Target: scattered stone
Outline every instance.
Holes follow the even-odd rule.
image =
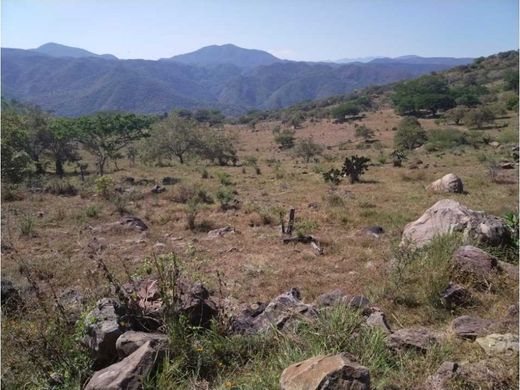
[[[166,188],[163,187],[159,185],[154,185],[156,186],[152,187],[151,192],[156,194],[161,193],[166,191]]]
[[[317,313],[312,305],[309,305],[302,302],[300,293],[298,289],[292,288],[289,292],[282,294],[275,298],[266,305],[262,305],[255,311],[247,309],[240,313],[233,321],[231,326],[233,330],[241,332],[248,332],[253,333],[266,331],[272,328],[281,329],[287,328],[290,324],[303,317],[311,318],[317,315]]]
[[[497,325],[497,323],[491,320],[478,317],[474,317],[465,315],[456,318],[452,321],[450,327],[453,332],[459,337],[464,338],[474,339],[478,336],[484,335]]]
[[[413,245],[417,248],[421,247],[429,243],[434,237],[455,232],[463,232],[466,238],[470,237],[491,245],[499,245],[507,241],[509,234],[508,229],[503,220],[497,217],[485,214],[486,213],[471,210],[458,202],[450,199],[445,199],[437,202],[430,208],[417,220],[409,223],[405,226],[402,238],[401,246]]]
[[[312,202],[308,204],[308,208],[315,209],[315,210],[319,209],[319,203],[315,202]]]
[[[161,345],[160,349],[165,349],[167,345],[168,341],[168,336],[164,334],[156,333],[152,333],[132,331],[129,331],[124,333],[117,339],[116,344],[116,349],[120,358],[124,358],[128,356],[138,349],[147,342],[152,341],[153,344]]]
[[[1,290],[1,307],[2,313],[7,313],[13,311],[17,309],[22,305],[22,301],[19,290],[15,288],[12,282],[6,278],[2,277],[0,282]]]
[[[454,174],[450,173],[431,183],[427,188],[429,191],[437,193],[463,193],[463,184],[461,179]]]
[[[507,170],[508,169],[514,169],[515,165],[514,162],[501,162],[500,164],[500,168],[503,169]]]
[[[83,344],[92,351],[94,359],[94,365],[96,368],[103,367],[113,362],[117,358],[116,343],[118,338],[126,329],[120,326],[118,319],[122,308],[117,300],[109,298],[103,298],[96,303],[96,308],[87,315],[84,323],[85,329],[85,335],[82,341]]]
[[[180,180],[179,179],[167,176],[162,179],[162,184],[165,185],[173,185],[177,184]]]
[[[444,304],[449,308],[453,308],[458,307],[465,306],[471,303],[472,301],[471,293],[464,287],[454,283],[450,282],[447,288],[442,294],[442,299]]]
[[[422,388],[422,389],[427,390],[447,390],[446,382],[456,376],[456,372],[459,367],[457,363],[447,361],[443,362],[434,375],[429,376],[426,381]]]
[[[84,390],[139,390],[143,388],[143,382],[152,371],[156,365],[160,363],[161,359],[164,354],[153,341],[148,341],[132,353],[121,361],[94,373],[94,374],[87,384]]]
[[[329,307],[341,304],[353,309],[363,309],[369,306],[370,302],[365,296],[361,295],[353,295],[345,294],[341,289],[337,289],[332,291],[325,293],[321,295],[316,299],[315,304],[316,306],[321,308],[325,307]]]
[[[232,227],[228,226],[212,230],[208,232],[207,236],[211,239],[214,239],[228,234],[232,234],[236,233],[235,229]]]
[[[140,219],[134,216],[129,215],[123,217],[119,220],[119,224],[129,228],[131,228],[135,229],[139,231],[144,231],[148,229],[148,226]]]
[[[366,321],[366,324],[371,327],[379,328],[380,329],[385,333],[389,334],[392,333],[392,332],[387,322],[387,321],[386,317],[384,313],[380,311],[374,311],[374,312],[370,314]]]
[[[358,364],[351,355],[344,353],[325,356],[320,355],[292,365],[286,368],[282,373],[280,380],[281,390],[338,390],[342,389],[363,390],[370,390],[370,375],[367,368]]]
[[[501,145],[500,143],[496,141],[493,141],[489,143],[489,145],[495,148],[497,148]]]
[[[63,291],[61,295],[58,298],[58,303],[63,307],[66,312],[70,317],[69,319],[71,323],[75,323],[79,318],[84,309],[84,305],[86,301],[85,297],[77,290],[69,288]]]
[[[123,179],[123,182],[127,184],[134,185],[136,182],[134,177],[133,177],[128,176]]]
[[[439,344],[442,338],[442,334],[423,328],[405,328],[398,330],[388,336],[387,341],[387,345],[392,349],[398,351],[409,349],[414,349],[422,352],[426,351],[434,345]]]
[[[503,275],[507,275],[509,278],[513,279],[518,280],[519,276],[519,272],[518,265],[516,265],[502,261],[498,260],[498,264],[497,268]]]
[[[180,307],[179,309],[180,313],[186,317],[192,326],[209,327],[212,319],[218,315],[217,303],[211,298],[208,290],[200,283],[191,284],[184,281],[179,281],[179,287],[181,292]]]
[[[512,388],[504,383],[503,374],[504,363],[500,360],[492,359],[487,359],[476,362],[463,364],[456,370],[456,378],[460,381],[462,381],[463,388],[470,389],[475,389],[490,390]]]
[[[489,278],[493,276],[494,271],[496,271],[498,262],[496,258],[488,253],[476,247],[470,245],[466,245],[458,248],[454,253],[452,257],[453,263],[457,270],[465,275],[478,280],[486,282]]]
[[[488,355],[509,354],[514,354],[518,355],[519,349],[519,340],[518,336],[510,333],[505,334],[491,334],[484,337],[478,337],[476,341]]]
[[[385,233],[384,232],[384,229],[380,226],[375,225],[366,229],[367,234],[374,236],[375,238],[379,238],[381,234]]]

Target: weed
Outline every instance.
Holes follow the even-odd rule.
[[[20,231],[21,235],[28,237],[32,237],[35,236],[35,229],[36,223],[35,219],[32,215],[28,214],[25,214],[21,217],[20,222]]]
[[[85,215],[90,218],[97,218],[99,215],[99,207],[95,205],[89,205],[85,210]]]

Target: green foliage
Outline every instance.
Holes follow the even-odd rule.
[[[21,235],[24,236],[29,237],[33,237],[35,234],[35,230],[36,222],[33,216],[29,214],[25,214],[21,216],[20,223],[20,227],[19,225]]]
[[[299,237],[307,236],[315,232],[319,227],[319,223],[313,220],[309,219],[303,219],[301,220],[297,220],[295,227],[296,235]]]
[[[310,159],[316,156],[321,155],[324,149],[322,145],[315,143],[311,136],[307,138],[297,140],[294,152],[296,156],[304,159],[308,163]]]
[[[442,77],[438,75],[423,76],[417,79],[397,84],[395,88],[395,92],[392,98],[393,103],[398,113],[407,115],[412,114],[416,115],[422,111],[428,111],[435,115],[438,110],[444,110],[452,108],[456,105],[454,98],[450,94],[447,81]]]
[[[238,160],[235,145],[237,141],[235,137],[227,133],[222,129],[210,127],[203,129],[196,152],[200,157],[216,163],[221,166],[230,164],[231,162],[234,166]]]
[[[504,220],[509,230],[510,236],[511,245],[518,251],[519,247],[519,231],[520,233],[519,224],[519,217],[518,212],[509,212],[504,215]]]
[[[1,177],[3,182],[16,183],[20,183],[29,175],[31,159],[29,155],[26,151],[26,147],[28,140],[25,123],[23,121],[22,117],[15,112],[10,110],[3,110],[1,117],[1,127],[2,131],[1,144],[1,154],[2,158],[1,171]]]
[[[231,180],[231,175],[225,172],[216,172],[216,175],[219,180],[220,184],[224,186],[229,186],[233,184]]]
[[[447,128],[440,128],[438,129],[432,129],[429,133],[428,137],[428,141],[425,145],[426,151],[438,151],[452,149],[464,145],[468,144],[468,140],[464,132],[457,129]]]
[[[229,209],[235,205],[236,201],[235,195],[235,191],[231,188],[227,187],[220,187],[216,193],[216,197],[220,204],[220,208],[224,211]]]
[[[427,138],[426,133],[416,118],[412,117],[406,117],[400,122],[399,127],[397,131],[394,136],[394,144],[397,149],[406,149],[411,150],[422,145],[426,142]]]
[[[519,110],[519,98],[517,94],[509,96],[506,102],[506,107],[508,110],[518,112]]]
[[[402,166],[402,162],[406,160],[408,158],[407,157],[404,151],[400,150],[393,150],[390,156],[392,157],[393,165],[395,167],[400,167]]]
[[[340,182],[342,177],[342,173],[339,169],[333,168],[328,171],[323,173],[323,177],[325,182],[329,182],[337,186]]]
[[[285,129],[274,135],[276,136],[275,137],[275,142],[279,145],[280,149],[284,150],[292,148],[294,145],[295,138],[294,136],[295,132],[287,129]]]
[[[480,108],[475,108],[467,111],[464,116],[464,124],[469,127],[475,127],[479,129],[483,127],[484,124],[489,123],[493,123],[495,119],[495,116],[491,109],[487,107]]]
[[[467,111],[467,109],[463,107],[455,107],[445,112],[444,116],[448,122],[451,122],[456,125],[459,125],[462,120],[463,120],[465,115]]]
[[[95,181],[95,185],[96,193],[100,195],[105,199],[110,199],[114,192],[114,183],[111,177],[107,176],[100,176],[102,177],[98,177]]]
[[[94,205],[89,205],[85,210],[85,215],[90,218],[97,218],[99,215],[99,210],[98,206]]]
[[[374,137],[374,131],[364,125],[362,125],[357,127],[356,126],[355,133],[356,137],[359,137],[365,139],[363,140],[368,140]]]
[[[519,76],[518,69],[514,70],[507,70],[504,74],[503,76],[504,80],[504,90],[510,90],[514,91],[518,93],[519,89]]]
[[[360,112],[360,108],[355,102],[349,101],[331,109],[331,113],[332,117],[337,121],[341,123],[345,121],[348,117],[357,116]]]
[[[196,217],[200,212],[202,208],[202,202],[199,196],[195,195],[188,200],[185,205],[185,211],[188,229],[194,230],[196,226]]]
[[[348,176],[350,179],[351,184],[355,183],[360,181],[359,177],[368,169],[368,163],[370,160],[369,158],[362,156],[361,158],[356,155],[350,157],[350,158],[346,157],[343,165],[342,170],[343,175]]]
[[[53,178],[46,183],[44,188],[45,192],[50,193],[55,195],[72,196],[76,195],[78,191],[76,187],[68,180],[59,178]]]

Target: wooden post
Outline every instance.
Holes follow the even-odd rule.
[[[294,228],[295,213],[295,209],[291,207],[289,210],[289,219],[288,223],[287,232],[286,233],[290,236],[291,236]]]

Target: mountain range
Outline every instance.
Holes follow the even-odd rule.
[[[305,62],[282,60],[262,50],[244,49],[231,44],[207,46],[194,52],[158,60],[123,60],[109,54],[97,55],[86,50],[51,43],[29,50],[2,48],[2,97],[38,105],[59,115],[74,116],[109,110],[118,110],[145,113],[163,113],[175,108],[216,108],[229,115],[237,115],[253,109],[277,109],[303,101],[325,98],[329,96],[343,94],[372,85],[381,85],[472,62],[470,58],[431,58],[412,56],[393,58],[375,58],[365,63],[353,62],[344,64],[327,62]]]

